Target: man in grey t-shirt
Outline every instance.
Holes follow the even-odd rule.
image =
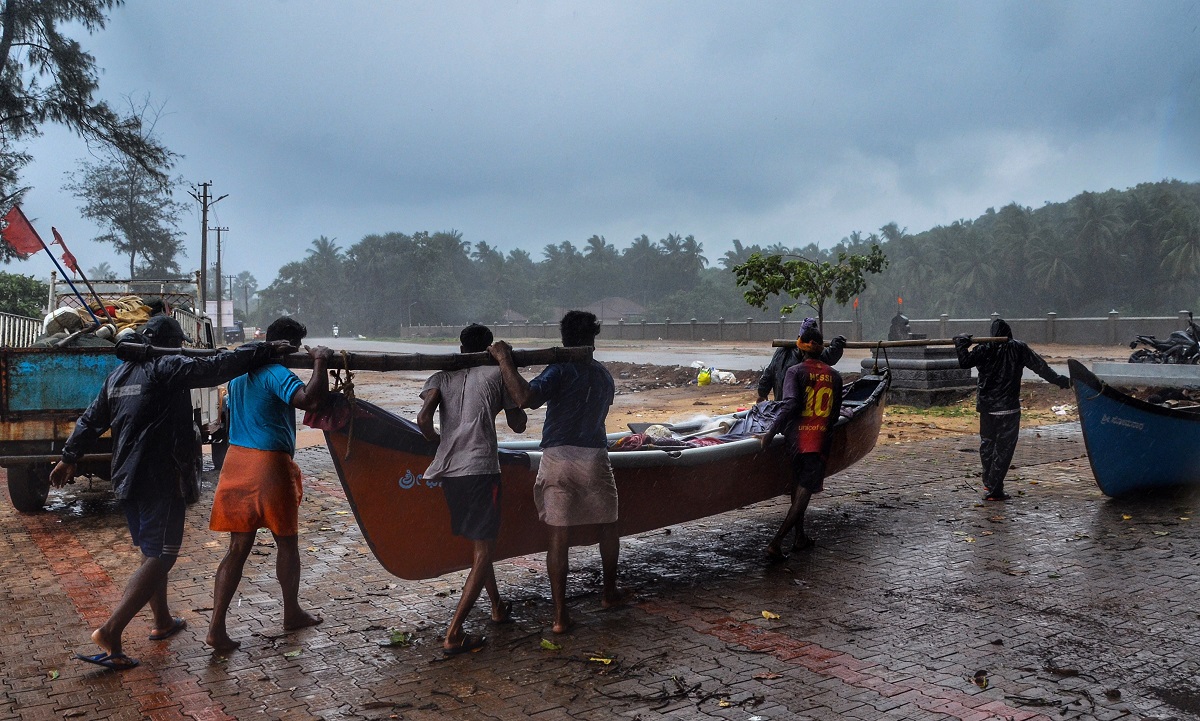
[[[421,394],[423,404],[416,420],[425,438],[440,442],[434,458],[424,475],[427,480],[440,480],[450,510],[452,533],[472,540],[474,547],[473,563],[443,643],[443,652],[449,656],[479,650],[486,642],[486,636],[473,637],[464,633],[463,625],[481,590],[486,589],[492,604],[491,618],[496,623],[510,621],[511,604],[501,600],[495,580],[492,562],[500,521],[500,498],[501,480],[495,424],[496,415],[504,409],[509,427],[518,434],[525,431],[528,417],[507,394],[499,367],[486,366],[434,373],[427,381]],[[494,339],[487,326],[472,324],[460,332],[460,352],[467,353],[485,351]],[[434,411],[439,411],[441,435],[436,432],[433,422]]]

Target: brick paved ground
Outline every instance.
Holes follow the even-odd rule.
[[[244,648],[227,656],[213,655],[202,643],[211,605],[211,580],[225,540],[206,531],[206,503],[193,507],[182,557],[172,574],[172,602],[191,627],[165,644],[147,641],[149,618],[144,612],[127,630],[126,650],[144,665],[119,675],[70,660],[73,652],[91,651],[87,633],[104,618],[139,559],[105,490],[74,487],[47,513],[28,517],[0,509],[0,718],[576,719],[923,719],[1200,718],[1200,603],[1198,495],[1171,495],[1120,503],[1102,498],[1091,479],[1076,425],[1025,432],[1009,491],[1022,494],[1008,504],[980,505],[974,437],[885,446],[831,482],[809,512],[817,549],[777,566],[765,567],[759,556],[784,508],[776,502],[623,541],[624,579],[640,588],[640,603],[617,612],[598,612],[598,560],[591,548],[575,551],[571,587],[579,628],[567,637],[551,638],[547,584],[540,557],[497,564],[501,588],[517,601],[515,625],[489,626],[485,608],[475,611],[468,629],[490,635],[489,647],[476,654],[443,661],[439,641],[462,581],[461,573],[421,583],[391,578],[373,560],[352,520],[324,449],[300,452],[309,495],[302,509],[303,601],[326,618],[324,625],[295,633],[283,633],[269,534],[251,560],[229,623]],[[392,628],[414,633],[411,646],[381,647]],[[541,648],[543,637],[562,644],[561,651]]]

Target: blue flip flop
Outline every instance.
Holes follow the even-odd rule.
[[[116,671],[121,671],[131,669],[140,665],[140,661],[134,658],[129,657],[122,653],[113,654],[102,652],[97,654],[91,655],[76,654],[75,658],[79,660],[101,666]]]
[[[174,617],[172,623],[171,627],[163,631],[154,630],[147,638],[152,641],[158,641],[165,640],[187,628],[186,620],[181,617]]]

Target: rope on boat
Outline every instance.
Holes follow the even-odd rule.
[[[332,369],[331,373],[334,379],[334,386],[331,390],[335,392],[342,392],[348,401],[350,417],[347,432],[347,446],[343,461],[348,461],[351,453],[356,412],[356,399],[354,393],[353,373],[350,368],[350,353],[346,350],[340,350],[343,363],[343,369]],[[341,370],[345,370],[345,379],[341,375]]]

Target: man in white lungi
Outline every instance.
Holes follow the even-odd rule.
[[[585,526],[597,526],[603,575],[602,608],[610,608],[624,604],[630,595],[617,587],[619,545],[617,491],[608,457],[605,418],[614,398],[615,384],[607,369],[596,360],[552,364],[531,381],[526,381],[517,370],[508,344],[500,340],[489,347],[489,351],[498,361],[509,396],[524,409],[548,404],[541,445],[543,453],[534,489],[535,502],[541,519],[549,528],[549,547],[546,560],[554,608],[553,632],[566,633],[572,626],[566,602],[569,548],[573,529]],[[575,310],[567,312],[559,323],[564,347],[592,346],[601,326],[593,313]]]

